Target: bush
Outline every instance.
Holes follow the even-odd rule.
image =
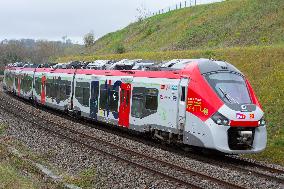
[[[115,53],[118,54],[122,54],[126,52],[126,51],[125,47],[121,44],[118,44],[115,48]]]

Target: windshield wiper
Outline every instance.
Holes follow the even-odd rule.
[[[226,99],[231,103],[232,103],[232,99],[235,103],[239,104],[239,102],[237,101],[227,93],[221,88],[219,87],[220,90]]]

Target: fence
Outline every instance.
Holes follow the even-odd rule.
[[[217,2],[221,2],[225,0],[206,0],[208,1],[200,0],[184,0],[179,3],[172,6],[167,7],[163,9],[161,9],[157,11],[148,13],[145,17],[145,18],[160,14],[163,14],[171,11],[180,9],[188,7],[190,7],[202,4],[208,4]]]

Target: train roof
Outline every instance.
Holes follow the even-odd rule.
[[[159,66],[154,70],[148,70],[144,71],[140,70],[102,70],[80,69],[65,69],[43,68],[26,68],[12,67],[8,67],[8,69],[16,70],[33,71],[40,72],[61,73],[74,74],[76,71],[76,74],[89,75],[96,75],[117,76],[131,76],[135,77],[164,78],[173,78],[177,79],[183,77],[190,77],[190,75],[194,70],[195,72],[197,67],[201,74],[206,74],[216,72],[234,72],[243,75],[239,70],[232,65],[226,62],[222,61],[213,60],[207,59],[174,59]]]

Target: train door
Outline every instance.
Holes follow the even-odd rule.
[[[187,92],[189,79],[187,78],[181,78],[180,82],[179,91],[179,105],[178,103],[179,108],[178,121],[178,125],[179,129],[183,129],[184,125],[185,125],[186,113],[186,106]]]
[[[91,84],[91,90],[90,107],[90,117],[93,119],[97,120],[98,106],[99,89],[99,81],[92,81]]]
[[[17,90],[18,96],[20,96],[21,86],[21,71],[20,71],[17,76]]]
[[[45,90],[46,80],[46,76],[42,76],[41,81],[41,104],[43,104],[44,105],[46,101],[46,94]]]
[[[119,115],[119,120],[118,122],[120,126],[127,127],[128,129],[129,125],[130,109],[131,87],[131,84],[126,83],[122,83],[121,86],[120,98]]]

